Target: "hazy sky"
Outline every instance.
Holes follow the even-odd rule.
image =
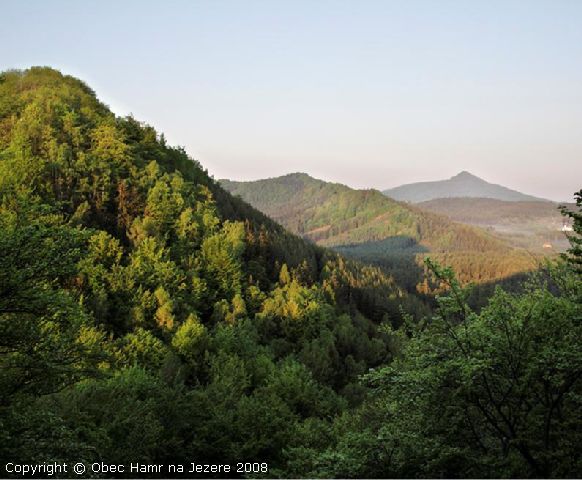
[[[469,0],[386,1],[249,1],[49,1],[1,1],[0,70],[46,64],[84,79],[117,114],[131,114],[164,132],[169,142],[183,146],[217,178],[254,179],[297,171],[358,187],[386,188],[409,182],[446,178],[464,170],[524,192],[557,200],[571,200],[573,192],[582,188],[582,0],[513,1]]]

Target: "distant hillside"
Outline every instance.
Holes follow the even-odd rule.
[[[221,185],[233,194],[238,196],[292,231],[321,245],[332,247],[344,254],[387,267],[399,280],[409,286],[415,276],[412,265],[418,266],[424,254],[431,252],[433,257],[446,256],[448,263],[456,268],[463,280],[486,281],[505,277],[533,267],[531,257],[515,250],[505,242],[478,228],[453,222],[447,217],[422,210],[417,207],[395,201],[374,190],[355,190],[341,184],[329,183],[315,179],[304,173],[295,173],[280,177],[248,182],[220,181]]]
[[[567,238],[562,230],[565,220],[558,209],[558,204],[547,201],[506,201],[484,198],[442,198],[419,203],[417,207],[440,214],[446,215],[456,221],[485,228],[506,239],[515,245],[535,251],[546,251],[550,249],[556,251],[564,251],[568,245]]]
[[[442,216],[424,212],[417,208],[387,198],[375,190],[355,190],[341,184],[331,183],[315,179],[304,173],[295,173],[276,178],[247,182],[219,181],[225,189],[238,196],[292,231],[321,245],[333,246],[362,243],[383,240],[390,237],[408,237],[435,251],[446,251],[478,248],[483,249],[507,249],[506,245],[482,231],[457,224]]]
[[[524,194],[500,185],[490,183],[468,172],[464,171],[447,180],[414,183],[403,185],[382,191],[385,195],[397,200],[415,203],[441,198],[470,197],[489,198],[507,201],[546,201],[543,199]]]

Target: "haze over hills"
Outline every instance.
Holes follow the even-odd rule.
[[[441,198],[466,197],[490,198],[507,201],[546,201],[545,199],[539,198],[522,193],[497,184],[490,183],[466,171],[463,171],[447,180],[413,183],[403,185],[382,191],[386,195],[397,200],[415,203]]]
[[[564,251],[568,246],[568,240],[563,230],[570,228],[570,224],[560,212],[557,203],[546,201],[507,201],[485,198],[440,198],[416,204],[420,208],[447,216],[455,221],[482,227],[509,241],[514,245],[534,251]]]
[[[454,222],[445,216],[425,211],[415,206],[396,201],[375,190],[354,190],[347,186],[315,179],[304,173],[294,173],[279,177],[249,182],[219,181],[225,189],[238,196],[292,231],[321,245],[331,247],[347,255],[387,267],[402,281],[402,269],[409,268],[411,259],[417,265],[427,252],[445,259],[448,264],[455,266],[462,280],[484,281],[501,278],[531,268],[533,259],[522,252],[514,249],[507,243],[479,228]]]

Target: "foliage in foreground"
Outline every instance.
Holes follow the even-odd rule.
[[[460,288],[451,271],[432,264],[431,269],[452,288],[450,292],[439,299],[439,310],[429,323],[392,333],[393,343],[400,346],[400,353],[395,361],[364,376],[374,391],[355,412],[342,414],[329,429],[322,425],[307,432],[309,440],[288,450],[293,474],[321,477],[579,477],[582,468],[582,459],[579,447],[582,437],[582,281],[569,265],[550,265],[546,276],[533,277],[522,294],[510,294],[499,288],[481,313],[471,312],[466,303],[467,291]]]

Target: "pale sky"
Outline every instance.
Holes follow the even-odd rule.
[[[582,187],[582,0],[483,0],[283,1],[219,0],[197,1],[1,1],[0,70],[46,64],[85,80],[118,115],[132,114],[163,132],[170,143],[183,146],[217,178],[248,180],[300,171],[358,188],[386,188],[406,183],[447,178],[463,170],[529,194],[559,200],[572,200],[572,193]]]

